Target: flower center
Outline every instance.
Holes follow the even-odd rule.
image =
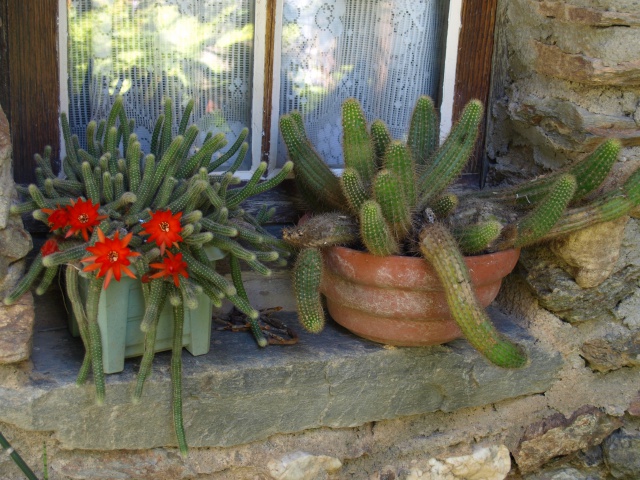
[[[83,214],[79,214],[77,218],[80,223],[88,223],[89,219],[89,216],[85,213],[81,213]]]
[[[119,255],[117,251],[110,251],[107,255],[107,257],[110,263],[114,263],[118,261]]]
[[[168,222],[164,221],[163,221],[159,223],[159,227],[162,232],[166,233],[170,231],[170,226]]]

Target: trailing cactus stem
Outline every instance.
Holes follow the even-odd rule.
[[[186,456],[188,452],[183,420],[182,397],[182,336],[184,320],[184,306],[181,302],[179,305],[173,307],[173,314],[174,320],[173,325],[174,329],[171,362],[172,403],[172,408],[174,424],[174,429],[181,455]]]
[[[387,256],[399,253],[399,245],[384,217],[380,205],[374,200],[368,200],[363,205],[361,209],[359,218],[360,222],[360,235],[363,242],[370,253],[377,256]]]
[[[573,196],[577,186],[576,181],[574,176],[570,174],[562,174],[551,188],[547,198],[540,202],[536,208],[520,221],[516,224],[517,234],[513,246],[517,248],[537,242],[547,233],[548,233],[560,218]]]
[[[3,299],[3,303],[6,305],[12,305],[29,290],[35,280],[42,271],[44,267],[42,254],[38,253],[27,272],[10,294]]]
[[[105,395],[105,380],[102,356],[102,345],[100,329],[98,322],[98,307],[104,279],[103,277],[99,278],[92,277],[89,282],[86,305],[86,310],[89,339],[92,363],[92,369],[96,392],[96,402],[102,405]]]
[[[237,291],[237,295],[242,298],[245,302],[249,303],[249,299],[243,284],[240,263],[236,256],[233,255],[229,257],[232,279],[234,285]],[[269,344],[267,340],[259,326],[257,318],[248,317],[248,320],[251,331],[257,343],[261,347],[265,347]]]
[[[297,306],[298,318],[303,327],[310,332],[315,333],[319,333],[324,328],[325,318],[321,297],[319,290],[321,285],[323,268],[322,257],[320,250],[316,248],[306,248],[301,250],[292,271],[293,277],[293,285]]]
[[[458,249],[455,240],[446,227],[438,223],[434,223],[423,228],[420,234],[420,249],[425,259],[432,264],[443,286],[451,314],[470,343],[491,362],[499,366],[507,368],[518,368],[525,365],[527,358],[521,349],[501,336],[495,328],[474,294],[469,273],[463,258]]]

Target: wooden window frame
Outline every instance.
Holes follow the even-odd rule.
[[[66,22],[63,11],[67,0],[0,0],[0,102],[10,122],[13,151],[13,169],[16,183],[31,183],[34,179],[34,153],[43,151],[44,146],[50,144],[56,153],[60,147],[59,112],[66,88],[60,88],[60,80],[65,74],[59,70],[61,65],[66,65],[66,39],[58,35],[58,23]],[[449,27],[443,79],[442,132],[446,133],[466,102],[476,97],[486,103],[489,96],[497,0],[478,2],[470,0],[452,0],[449,15]],[[274,53],[280,51],[280,38],[276,33],[281,29],[282,15],[282,0],[256,0],[255,38],[264,38],[266,42],[255,42],[256,65],[263,63],[265,69],[254,76],[254,92],[252,102],[252,138],[254,163],[275,158],[278,120],[279,60]],[[481,137],[471,169],[475,173],[480,172],[483,159],[485,122],[483,122]]]

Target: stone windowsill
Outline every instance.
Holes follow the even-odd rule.
[[[452,411],[461,408],[484,405],[519,396],[543,392],[551,386],[562,363],[560,355],[552,354],[536,345],[535,340],[496,309],[491,309],[491,315],[500,330],[525,347],[531,359],[528,366],[519,370],[500,369],[489,364],[462,339],[443,346],[423,348],[396,348],[383,346],[357,338],[331,322],[321,335],[300,334],[300,342],[292,346],[275,346],[259,349],[248,332],[213,331],[211,353],[198,357],[183,353],[183,387],[185,423],[190,446],[232,446],[262,439],[277,433],[290,433],[320,427],[352,427],[368,422],[436,411]],[[140,449],[175,445],[170,406],[169,352],[158,354],[155,359],[153,376],[147,382],[142,402],[134,406],[130,399],[139,359],[128,359],[124,373],[107,376],[107,399],[102,407],[94,404],[93,383],[76,388],[75,379],[84,351],[79,340],[70,336],[60,323],[65,314],[57,296],[37,302],[37,322],[31,368],[0,365],[0,420],[27,430],[53,431],[64,449]],[[300,331],[293,313],[283,313],[280,318]]]

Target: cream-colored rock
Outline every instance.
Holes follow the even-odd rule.
[[[341,462],[338,458],[322,455],[312,455],[305,452],[299,451],[284,456],[281,460],[273,460],[268,463],[269,470],[272,477],[277,480],[313,480],[326,478],[327,474],[339,470],[342,466]]]
[[[413,468],[407,478],[426,480],[501,480],[505,479],[511,468],[510,452],[505,445],[492,445],[494,446],[476,448],[472,454],[447,458],[443,460],[433,458],[428,461],[429,471],[421,471]]]
[[[0,364],[5,363],[14,363],[27,360],[31,354],[33,327],[35,316],[33,302],[33,298],[30,292],[21,297],[19,301],[15,304],[10,306],[0,306]]]
[[[599,224],[583,229],[553,242],[549,245],[552,251],[570,266],[570,273],[580,287],[585,288],[596,287],[606,280],[612,272],[620,254],[620,247],[623,239],[625,227],[630,217],[626,216],[614,221]]]

